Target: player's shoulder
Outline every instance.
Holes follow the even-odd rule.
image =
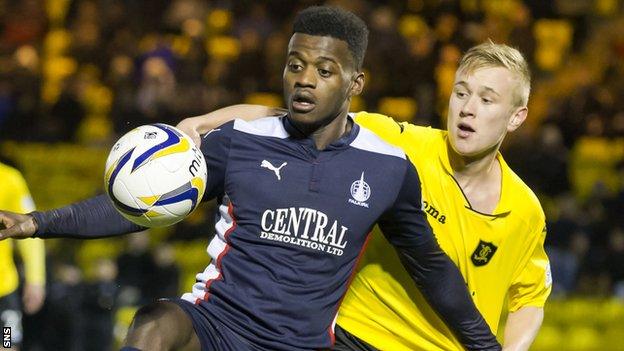
[[[396,157],[404,160],[407,158],[404,150],[387,142],[375,133],[366,127],[360,125],[358,134],[351,143],[351,147],[375,154]]]
[[[277,116],[268,116],[250,121],[246,121],[241,119],[236,119],[230,123],[233,130],[247,134],[266,137],[274,137],[283,139],[288,137],[289,133],[285,128],[282,120],[286,115],[279,115]]]
[[[506,181],[508,194],[504,195],[510,197],[506,200],[513,204],[513,211],[518,218],[522,218],[528,222],[533,226],[543,226],[545,219],[545,215],[539,199],[532,189],[503,161],[503,168],[504,176],[508,178]]]
[[[431,127],[432,126],[423,126],[411,124],[412,123],[403,122],[400,124],[404,125],[404,132],[407,136],[420,138],[426,141],[435,140],[439,140],[443,141],[448,133],[447,131]]]
[[[10,207],[5,209],[18,212],[23,212],[31,210],[34,210],[34,205],[29,206],[32,202],[26,181],[21,172],[17,169],[4,163],[0,162],[0,177],[4,192],[0,194],[0,201],[4,207],[8,206],[6,202],[7,200],[12,205],[17,198],[17,201],[29,201],[22,203],[22,208],[16,208]]]
[[[444,137],[444,131],[434,128],[426,126],[421,126],[406,122],[400,122],[386,115],[364,111],[354,113],[354,119],[358,124],[367,128],[393,143],[395,143],[393,139],[407,139],[411,142],[418,140],[426,141],[432,139]]]
[[[13,185],[17,183],[23,183],[23,177],[20,171],[17,169],[4,163],[0,162],[0,179],[2,179],[4,184],[8,184]]]

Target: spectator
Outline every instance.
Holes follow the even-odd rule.
[[[83,306],[81,311],[84,315],[84,331],[89,339],[85,346],[85,350],[94,351],[107,351],[112,349],[114,317],[114,309],[118,290],[118,286],[116,282],[117,271],[117,267],[114,261],[107,259],[99,259],[95,264],[95,281],[85,284]]]
[[[609,237],[609,246],[607,251],[606,264],[607,269],[612,286],[613,294],[619,298],[624,299],[624,229],[621,227],[614,227],[611,231]]]
[[[120,304],[125,305],[134,305],[143,304],[149,301],[150,291],[149,293],[150,280],[153,276],[153,264],[154,260],[151,251],[149,251],[149,236],[142,233],[137,233],[128,236],[126,249],[117,259],[118,274],[117,279],[118,284],[122,287],[120,293]]]
[[[154,265],[152,275],[148,282],[148,297],[151,301],[161,298],[164,296],[176,296],[180,295],[179,282],[180,284],[180,270],[176,263],[173,248],[170,244],[162,243],[154,249]]]
[[[78,351],[84,350],[89,341],[84,331],[84,316],[82,312],[82,306],[84,298],[84,284],[82,278],[82,273],[78,267],[70,263],[55,263],[53,278],[53,282],[51,285],[48,299],[46,303],[47,307],[45,311],[45,325],[49,326],[53,325],[53,328],[46,328],[41,332],[44,334],[45,346],[53,345],[57,350]]]

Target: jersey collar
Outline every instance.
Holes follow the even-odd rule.
[[[338,150],[346,148],[353,142],[359,133],[360,128],[358,124],[354,122],[353,115],[354,114],[350,113],[347,115],[348,123],[352,124],[351,130],[327,146],[323,151],[334,150]],[[295,128],[287,115],[282,118],[282,122],[286,131],[293,139],[301,141],[305,145],[315,149],[316,147],[312,138],[307,136],[302,135],[300,131]]]
[[[510,196],[508,195],[511,190],[511,182],[510,184],[511,171],[499,151],[497,153],[496,157],[500,164],[502,181],[501,193],[499,201],[493,213],[491,214],[482,213],[472,209],[467,198],[453,174],[448,153],[448,137],[445,133],[444,142],[440,144],[438,153],[440,162],[442,167],[447,174],[452,177],[464,197],[466,204],[466,208],[485,216],[488,216],[496,218],[506,216],[511,212],[512,206],[510,202]]]

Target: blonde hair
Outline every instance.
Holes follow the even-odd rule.
[[[499,67],[503,67],[507,69],[515,76],[518,83],[514,89],[513,103],[517,106],[526,106],[529,98],[531,81],[529,67],[523,55],[516,49],[503,44],[497,44],[488,39],[488,41],[469,49],[462,57],[459,64],[458,71],[470,73],[482,68]]]

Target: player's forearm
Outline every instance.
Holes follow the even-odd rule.
[[[187,118],[180,123],[183,123],[188,120],[195,126],[198,133],[200,134],[204,134],[213,129],[237,118],[249,121],[262,117],[275,114],[280,109],[259,105],[243,104],[239,104],[222,108],[206,114],[199,116]]]
[[[542,323],[544,315],[544,311],[543,308],[531,306],[527,306],[521,308],[518,310],[509,314],[507,319],[504,336],[504,351],[524,351],[528,350],[536,337]]]
[[[458,269],[436,244],[437,249],[433,248],[426,254],[411,255],[409,250],[400,250],[400,256],[408,271],[429,303],[445,322],[453,331],[468,350],[502,350],[490,328],[476,308],[468,292],[464,281]]]
[[[106,195],[101,195],[60,208],[48,211],[40,212],[37,211],[32,213],[38,226],[34,236],[44,238],[60,238],[58,237],[88,239],[115,236],[143,230],[144,228],[129,221],[119,214]]]

